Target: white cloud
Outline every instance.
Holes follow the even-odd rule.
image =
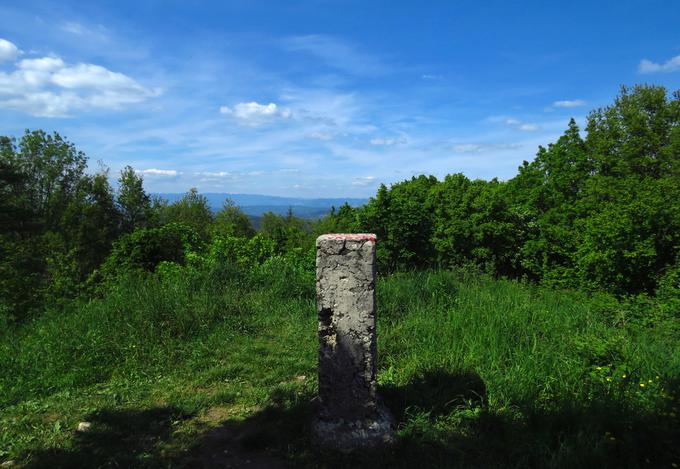
[[[442,75],[434,74],[422,74],[421,77],[421,79],[428,80],[438,80],[443,78],[443,76]]]
[[[254,101],[239,103],[232,108],[225,106],[220,107],[220,113],[227,115],[231,115],[241,123],[247,125],[252,125],[254,126],[266,123],[278,119],[288,119],[293,115],[289,108],[281,108],[274,103],[260,104]]]
[[[327,132],[313,132],[306,135],[309,138],[316,140],[329,141],[334,139],[334,134]]]
[[[199,172],[194,172],[193,174],[204,178],[213,179],[224,179],[226,178],[234,180],[241,178],[250,177],[256,177],[261,176],[266,174],[262,171],[239,172],[217,171],[219,172],[201,171]]]
[[[20,70],[24,73],[37,72],[53,72],[66,66],[62,59],[55,57],[41,57],[43,58],[31,59],[25,59],[20,61],[17,67]],[[47,80],[50,77],[44,76],[43,79]]]
[[[520,144],[484,144],[469,143],[465,144],[460,144],[456,145],[451,149],[456,153],[483,153],[491,151],[497,151],[517,149],[523,146]]]
[[[218,172],[198,172],[194,174],[196,175],[205,177],[216,178],[222,178],[229,177],[233,176],[232,173],[224,171],[220,171]]]
[[[565,100],[555,101],[553,104],[554,107],[561,108],[570,108],[582,106],[586,104],[586,101],[585,101],[581,99],[577,99],[573,100]]]
[[[129,90],[143,93],[144,89],[131,78],[120,73],[113,72],[101,66],[81,63],[71,67],[63,67],[55,71],[52,77],[52,82],[59,86],[67,89],[82,88],[103,88],[113,90]]]
[[[532,124],[526,123],[519,125],[519,127],[518,127],[520,130],[530,132],[538,130],[540,128],[537,124]]]
[[[0,38],[0,62],[6,61],[8,60],[12,60],[18,56],[20,52],[16,45],[6,39]]]
[[[662,64],[660,63],[656,63],[646,59],[643,59],[640,63],[637,70],[641,73],[647,73],[670,72],[680,70],[680,55],[676,55],[678,56],[673,57]]]
[[[541,127],[539,125],[532,123],[526,123],[519,120],[515,118],[506,118],[504,121],[505,124],[509,126],[517,129],[521,131],[532,132],[537,130]]]
[[[181,173],[176,170],[167,170],[151,168],[151,169],[140,170],[136,170],[136,172],[142,174],[147,175],[170,176],[176,176]]]
[[[22,60],[17,63],[14,70],[10,72],[0,72],[0,107],[18,110],[35,116],[48,117],[67,117],[74,111],[97,108],[104,109],[119,109],[126,104],[137,103],[160,94],[160,90],[154,90],[146,88],[131,78],[121,73],[111,71],[102,66],[84,63],[69,65],[56,55]]]
[[[389,146],[406,143],[405,139],[401,138],[374,138],[370,140],[370,144],[372,145],[379,146]]]
[[[368,186],[376,181],[376,177],[374,176],[366,176],[362,177],[356,177],[351,185],[359,187],[364,187]]]

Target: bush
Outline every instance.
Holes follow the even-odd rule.
[[[201,248],[198,234],[189,226],[177,223],[171,223],[158,228],[139,229],[130,234],[121,237],[102,266],[99,274],[104,281],[109,281],[118,277],[121,273],[133,270],[139,270],[153,272],[161,262],[173,262],[180,265],[184,265],[188,254]]]
[[[674,266],[667,269],[664,275],[660,278],[656,292],[659,303],[659,307],[662,312],[680,319],[680,262]]]

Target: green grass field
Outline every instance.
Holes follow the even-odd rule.
[[[398,422],[398,442],[382,453],[341,456],[313,448],[307,431],[315,406],[317,341],[313,275],[283,264],[270,263],[245,273],[229,269],[207,273],[168,268],[162,275],[129,276],[99,300],[71,304],[0,336],[0,462],[12,460],[19,467],[286,467],[678,467],[680,463],[680,327],[676,318],[648,323],[611,297],[553,290],[463,271],[395,274],[378,283],[379,329],[379,381],[381,395]],[[75,431],[80,421],[92,423],[88,432]]]

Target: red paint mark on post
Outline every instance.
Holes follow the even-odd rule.
[[[367,241],[376,242],[376,235],[369,233],[350,233],[346,234],[342,233],[338,233],[336,234],[327,234],[319,236],[318,240],[337,240],[360,241]]]

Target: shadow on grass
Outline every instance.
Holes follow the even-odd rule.
[[[171,441],[173,423],[191,418],[192,415],[174,407],[160,407],[143,410],[100,410],[86,417],[91,426],[87,432],[76,432],[73,439],[72,448],[47,450],[32,454],[29,466],[33,468],[120,467],[165,467],[171,465],[172,458],[159,449],[158,443]]]
[[[183,439],[173,434],[173,427],[195,416],[176,408],[166,407],[140,411],[101,411],[88,418],[93,424],[92,431],[77,434],[71,450],[52,450],[32,454],[30,467],[150,467],[195,468],[222,467],[272,468],[293,467],[328,468],[365,467],[369,468],[394,467],[499,467],[602,467],[652,468],[680,466],[680,424],[668,409],[660,409],[658,414],[645,414],[613,404],[571,403],[556,405],[553,412],[532,413],[527,406],[502,412],[491,412],[488,407],[484,382],[474,373],[449,374],[442,371],[432,371],[404,386],[385,386],[380,389],[382,397],[395,416],[399,427],[396,445],[379,452],[346,455],[329,452],[312,446],[309,431],[315,405],[312,396],[280,391],[270,397],[270,406],[244,420],[226,420],[216,427],[199,429]]]

